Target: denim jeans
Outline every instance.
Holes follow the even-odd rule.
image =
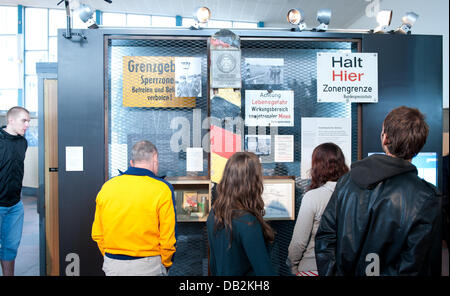
[[[20,201],[13,206],[9,207],[0,207],[0,260],[7,261],[11,261],[16,259],[17,252],[21,239],[23,227],[24,214],[24,210],[22,201]]]

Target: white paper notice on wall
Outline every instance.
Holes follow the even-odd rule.
[[[203,171],[203,148],[201,147],[197,147],[193,148],[189,147],[187,148],[186,149],[186,171],[190,171],[192,172],[199,171]]]
[[[317,101],[319,102],[374,103],[378,103],[378,58],[377,53],[317,53]]]
[[[275,145],[274,161],[277,162],[293,162],[294,160],[294,136],[292,135],[275,135]]]
[[[83,171],[83,146],[66,146],[66,171]]]
[[[308,118],[301,118],[301,179],[310,179],[311,162],[313,150],[319,145],[326,142],[332,142],[340,147],[345,157],[346,164],[350,167],[351,161],[351,118],[326,118],[322,117]]]
[[[245,126],[294,126],[294,91],[290,90],[275,90],[271,91],[265,90],[245,90]]]

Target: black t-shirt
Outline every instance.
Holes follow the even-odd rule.
[[[26,139],[20,135],[11,135],[4,130],[5,127],[1,127],[0,130],[0,206],[5,207],[11,207],[20,201],[21,191],[24,172],[24,163],[25,155],[28,145]]]

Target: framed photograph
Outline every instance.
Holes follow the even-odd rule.
[[[284,59],[280,58],[245,58],[245,68],[244,70],[245,74],[243,78],[246,84],[282,84],[284,79]]]
[[[264,219],[269,220],[295,220],[295,179],[264,179],[264,189],[262,197],[264,201],[265,207],[264,206],[265,212]]]
[[[198,204],[198,195],[196,191],[185,191],[183,194],[183,209],[189,212],[197,212]]]
[[[251,152],[259,156],[269,156],[271,153],[271,135],[245,135],[245,151]]]
[[[175,91],[176,97],[202,97],[201,64],[201,58],[191,57],[175,57]]]

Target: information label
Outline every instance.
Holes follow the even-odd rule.
[[[374,103],[378,102],[378,60],[377,53],[317,53],[317,101],[319,102]]]
[[[266,90],[245,90],[245,97],[246,102],[245,109],[245,126],[294,126],[294,92],[289,90],[268,91]]]

